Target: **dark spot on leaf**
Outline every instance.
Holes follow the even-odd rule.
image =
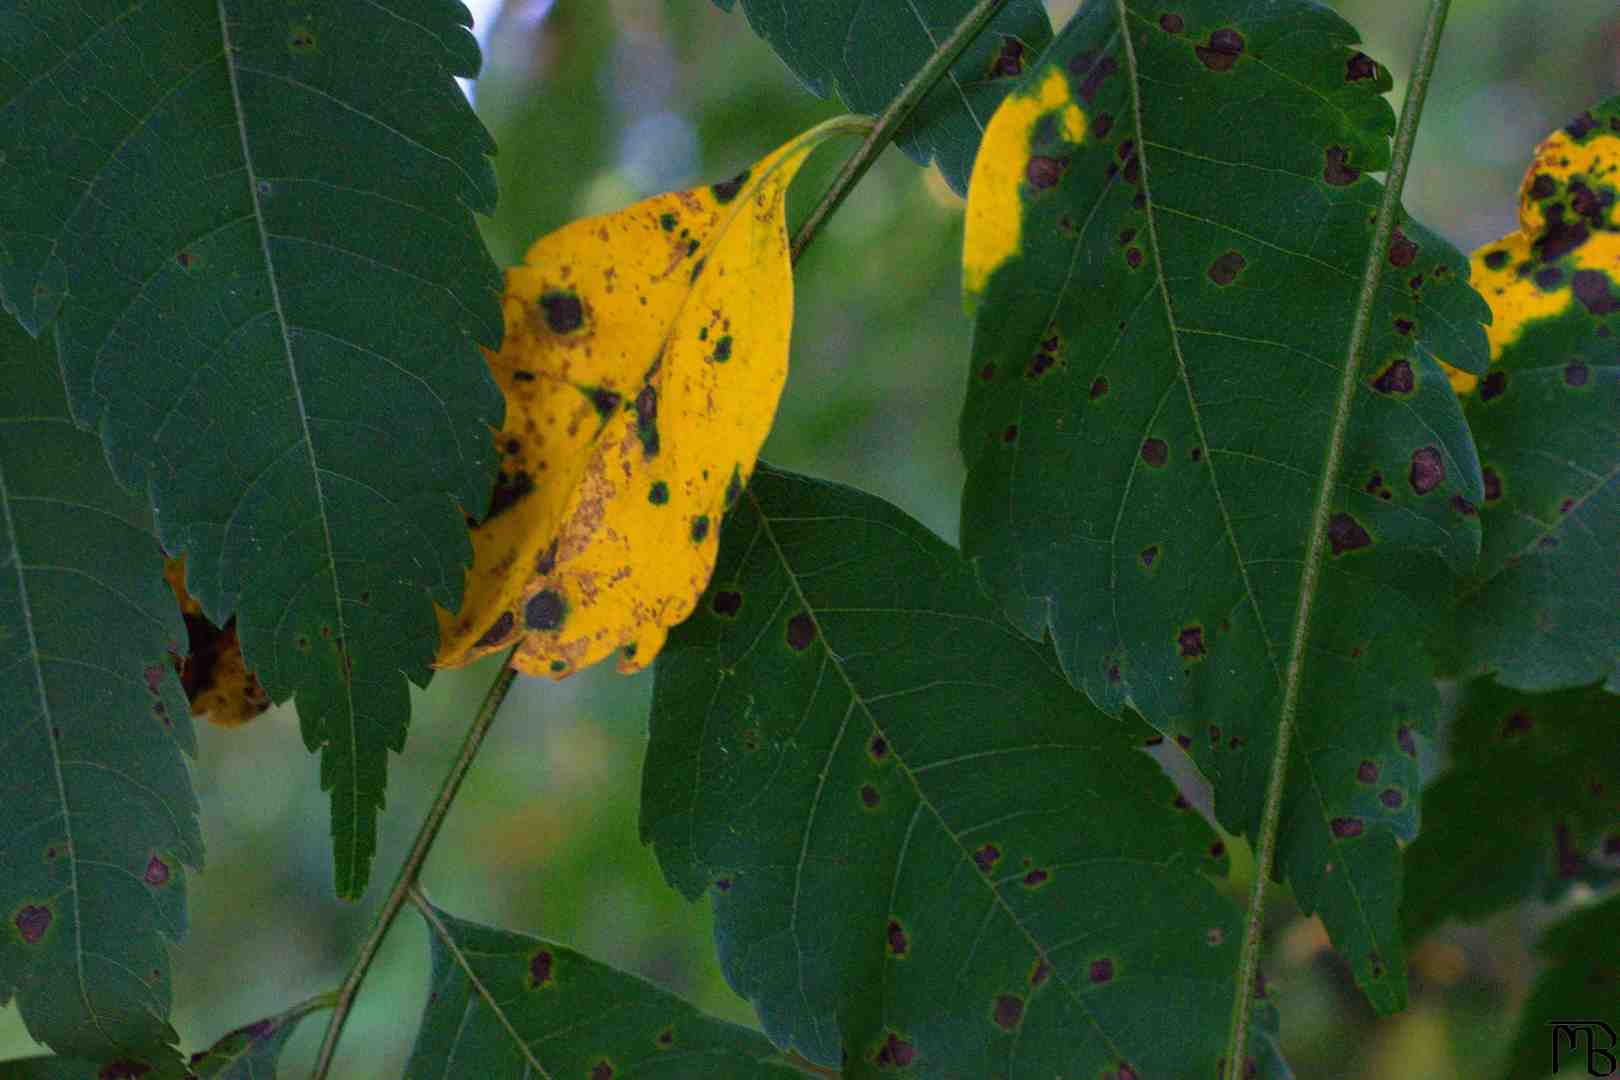
[[[1415,383],[1413,371],[1408,361],[1404,359],[1398,359],[1392,362],[1377,375],[1372,384],[1376,391],[1386,394],[1408,394],[1414,389]]]
[[[744,169],[732,179],[712,185],[711,190],[717,202],[723,205],[734,199],[748,179],[752,170]]]
[[[1333,835],[1338,838],[1350,838],[1361,835],[1363,829],[1363,823],[1360,818],[1348,817],[1333,818],[1329,825]]]
[[[667,503],[669,498],[669,490],[666,482],[661,480],[653,483],[649,488],[648,501],[654,505],[663,505]]]
[[[1558,512],[1567,514],[1575,506],[1574,499],[1565,497],[1560,503]]]
[[[578,330],[584,323],[583,305],[577,294],[571,291],[559,290],[551,290],[542,294],[539,303],[544,312],[547,325],[552,332],[560,335],[572,333]]]
[[[1192,742],[1191,736],[1183,734],[1179,734],[1175,736],[1176,743],[1184,750],[1189,750]]]
[[[1021,882],[1027,888],[1038,888],[1050,879],[1047,870],[1036,868],[1026,873]]]
[[[1246,265],[1246,260],[1238,251],[1229,250],[1216,258],[1210,265],[1207,272],[1210,280],[1219,286],[1226,286],[1231,284]]]
[[[1598,126],[1590,111],[1586,111],[1574,118],[1564,129],[1572,138],[1579,140],[1583,139]]]
[[[1003,38],[1002,47],[992,61],[989,73],[991,78],[1014,77],[1022,74],[1023,68],[1024,44],[1016,39],[1009,36]]]
[[[514,456],[520,453],[522,449],[522,442],[517,438],[513,437],[506,440],[502,448],[505,454],[509,456]]]
[[[1003,433],[1002,438],[1003,443],[1011,444],[1017,441],[1019,433],[1019,429],[1017,425],[1008,425]]]
[[[1364,53],[1358,51],[1347,60],[1345,82],[1354,82],[1376,77],[1376,65],[1373,60]]]
[[[1151,568],[1157,558],[1160,548],[1156,545],[1151,545],[1141,550],[1139,557],[1143,568]]]
[[[667,232],[672,232],[678,223],[678,219],[675,214],[666,212],[661,215],[659,219],[660,228]]]
[[[656,1044],[659,1049],[667,1049],[674,1045],[674,1033],[672,1028],[666,1027],[660,1031],[655,1040]]]
[[[713,358],[716,363],[725,363],[731,358],[733,341],[731,335],[723,335],[716,342]]]
[[[1419,246],[1404,235],[1400,228],[1396,227],[1393,232],[1388,255],[1388,260],[1391,265],[1399,268],[1409,266],[1415,259],[1420,251]]]
[[[1209,855],[1213,858],[1221,858],[1225,853],[1224,843],[1218,840],[1211,843],[1208,849]]]
[[[1508,262],[1510,257],[1506,250],[1498,249],[1485,254],[1483,261],[1487,268],[1494,271],[1498,271],[1504,268]]]
[[[1195,46],[1195,52],[1198,58],[1208,69],[1218,72],[1225,72],[1232,68],[1237,57],[1243,53],[1245,46],[1244,38],[1236,31],[1226,27],[1215,31],[1211,34],[1206,45]]]
[[[1371,785],[1377,782],[1380,771],[1378,765],[1370,760],[1363,760],[1358,766],[1356,775],[1359,782]]]
[[[1146,193],[1139,190],[1134,197],[1132,203],[1133,208],[1137,210],[1143,210],[1146,206]]]
[[[692,522],[690,532],[691,539],[695,543],[701,543],[708,537],[710,522],[708,515],[697,515]]]
[[[1552,550],[1559,546],[1560,541],[1554,536],[1548,535],[1540,538],[1537,543],[1538,550]]]
[[[1218,927],[1210,927],[1206,932],[1206,943],[1212,947],[1217,947],[1224,943],[1225,937],[1223,928]]]
[[[868,744],[868,752],[873,760],[881,763],[888,753],[888,742],[881,734],[874,734]]]
[[[1134,186],[1139,184],[1140,178],[1140,157],[1134,154],[1124,164],[1122,174],[1125,181]]]
[[[877,789],[869,784],[861,786],[860,793],[860,797],[863,805],[869,809],[873,809],[880,805],[881,801],[881,796]]]
[[[728,877],[721,877],[716,879],[714,884],[716,889],[722,893],[729,892],[733,885],[732,879]]]
[[[876,1061],[879,1068],[907,1068],[915,1059],[915,1049],[912,1044],[901,1039],[891,1031],[877,1053]]]
[[[657,426],[658,397],[656,389],[648,384],[640,390],[635,400],[636,424],[637,434],[642,444],[645,458],[650,458],[659,454],[660,442]]]
[[[181,250],[176,256],[176,260],[179,266],[185,270],[190,270],[198,261],[194,255],[188,251]]]
[[[1572,279],[1572,291],[1592,315],[1601,316],[1620,309],[1620,300],[1610,296],[1609,278],[1602,272],[1588,269],[1575,272]]]
[[[1412,453],[1409,475],[1409,483],[1414,491],[1421,496],[1433,490],[1445,480],[1446,471],[1443,459],[1437,447],[1425,445]]]
[[[817,637],[817,628],[813,619],[805,612],[798,612],[788,620],[786,638],[789,647],[797,651],[804,651]]]
[[[615,1072],[610,1061],[604,1058],[594,1063],[590,1071],[590,1080],[612,1080]]]
[[[1549,174],[1538,173],[1533,178],[1527,193],[1535,200],[1544,200],[1557,193],[1557,184]]]
[[[1024,1002],[1022,998],[1011,994],[997,995],[994,1003],[993,1014],[994,1023],[1003,1030],[1011,1031],[1019,1026],[1024,1012]]]
[[[1001,852],[995,844],[987,842],[974,851],[972,855],[973,860],[980,871],[988,874],[1001,857]]]
[[[887,946],[890,955],[897,957],[905,956],[909,950],[909,939],[902,925],[896,919],[891,919],[888,923],[886,933]]]
[[[1112,959],[1104,958],[1092,961],[1089,967],[1089,979],[1094,985],[1111,981],[1114,976],[1114,965]]]
[[[1184,25],[1184,20],[1179,14],[1171,13],[1164,13],[1159,20],[1159,26],[1164,32],[1174,34],[1182,32]]]
[[[1129,267],[1133,269],[1140,267],[1143,259],[1141,250],[1135,247],[1127,249],[1126,256],[1126,261]]]
[[[1397,809],[1404,805],[1405,799],[1404,793],[1395,788],[1385,788],[1379,795],[1380,802],[1389,809]]]
[[[1324,154],[1325,162],[1322,175],[1324,182],[1332,186],[1347,186],[1359,178],[1360,170],[1347,164],[1348,151],[1345,147],[1331,146],[1325,149]]]
[[[532,955],[529,962],[528,983],[530,989],[540,988],[551,983],[553,967],[553,955],[549,950],[541,949]]]
[[[1398,317],[1393,320],[1393,327],[1396,332],[1401,335],[1406,336],[1411,334],[1414,328],[1414,323],[1410,320],[1402,317]]]
[[[534,381],[537,377],[533,372],[520,369],[511,372],[515,381]]]
[[[288,42],[289,48],[295,53],[309,53],[315,51],[318,42],[313,31],[306,26],[295,26],[289,35]]]
[[[1160,745],[1164,742],[1164,735],[1155,733],[1145,737],[1143,745],[1148,747],[1152,747]]]
[[[537,556],[535,564],[535,573],[540,576],[550,575],[555,567],[559,544],[558,540],[554,539],[548,547]]]
[[[1538,270],[1533,276],[1534,283],[1544,291],[1551,291],[1556,289],[1563,283],[1563,271],[1554,265]]]
[[[142,1062],[126,1059],[118,1059],[104,1066],[97,1072],[97,1080],[138,1080],[152,1071],[150,1066]]]
[[[170,881],[171,871],[169,865],[156,855],[151,855],[142,877],[146,883],[154,887],[162,887]]]
[[[1099,59],[1093,53],[1085,52],[1078,55],[1070,61],[1069,68],[1072,73],[1083,78],[1077,92],[1086,103],[1090,104],[1103,83],[1118,69],[1116,61],[1110,56],[1104,56]]]
[[[1121,231],[1118,235],[1118,243],[1123,246],[1130,243],[1136,237],[1136,230],[1132,228],[1128,228]]]
[[[700,246],[699,241],[695,238],[688,241],[686,251],[688,258],[696,253]]]
[[[1106,113],[1101,113],[1091,122],[1091,134],[1098,139],[1104,139],[1111,130],[1113,121],[1111,115]]]
[[[1191,625],[1180,630],[1177,638],[1180,657],[1194,659],[1203,657],[1206,653],[1202,627],[1197,625]]]
[[[689,277],[689,282],[695,282],[706,267],[706,257],[698,259],[693,265]]]
[[[525,470],[517,470],[510,474],[503,470],[498,472],[488,512],[481,523],[486,524],[494,518],[510,509],[534,491],[534,484],[531,476]]]
[[[1033,155],[1025,167],[1025,179],[1033,190],[1040,191],[1053,187],[1059,182],[1067,166],[1068,162],[1066,158],[1058,158],[1042,155]]]
[[[48,907],[37,905],[25,905],[17,911],[13,921],[24,942],[28,944],[36,944],[42,939],[53,921],[53,914]]]
[[[1363,526],[1351,514],[1340,512],[1333,515],[1329,522],[1327,535],[1334,556],[1365,547],[1372,543],[1372,539]]]
[[[1043,984],[1050,976],[1052,970],[1043,957],[1037,957],[1028,976],[1028,981],[1031,988],[1036,988]]]
[[[619,394],[607,388],[598,387],[589,390],[589,396],[593,406],[601,419],[605,421],[617,410],[621,402],[621,398]]]
[[[1457,513],[1465,517],[1472,516],[1477,513],[1477,509],[1474,504],[1459,494],[1452,496],[1451,503],[1452,509]]]
[[[551,589],[544,589],[534,595],[526,602],[524,610],[524,623],[530,630],[551,631],[561,626],[567,614],[567,606],[561,594]]]
[[[1490,401],[1504,393],[1507,385],[1507,376],[1505,372],[1500,370],[1490,371],[1480,382],[1480,401]]]
[[[1502,491],[1501,478],[1494,468],[1487,466],[1482,471],[1483,484],[1485,501],[1489,503],[1497,501],[1501,498]]]
[[[1555,205],[1547,211],[1547,224],[1542,234],[1530,245],[1542,261],[1551,262],[1562,258],[1585,244],[1590,237],[1590,232],[1586,223],[1581,221],[1571,224],[1563,221],[1563,207]]]
[[[743,602],[743,593],[733,590],[720,590],[715,593],[711,602],[711,607],[714,613],[722,617],[730,618],[735,617],[740,610]]]
[[[1573,362],[1564,368],[1564,382],[1571,387],[1581,387],[1587,384],[1589,377],[1589,370],[1585,364],[1578,362]]]
[[[1191,804],[1184,794],[1178,791],[1172,800],[1172,805],[1174,809],[1182,811],[1189,809]]]
[[[1161,468],[1166,465],[1168,458],[1168,446],[1164,440],[1156,438],[1149,438],[1142,443],[1140,450],[1141,459],[1150,466],[1156,468]]]

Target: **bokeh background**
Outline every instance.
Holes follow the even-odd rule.
[[[498,142],[501,205],[484,230],[498,263],[517,262],[531,239],[575,217],[614,209],[654,192],[722,179],[839,107],[806,94],[738,12],[727,16],[706,0],[474,0],[485,73],[469,93]],[[713,957],[706,900],[692,905],[666,887],[636,823],[651,674],[622,678],[602,668],[559,684],[519,681],[463,791],[423,877],[438,903],[461,916],[549,937],[654,980],[721,1016],[753,1024],[752,1009],[728,989]],[[890,150],[800,262],[791,376],[764,456],[778,465],[866,487],[954,540],[962,467],[954,441],[970,341],[957,290],[962,205],[938,178]],[[202,726],[194,769],[207,847],[207,871],[189,876],[191,933],[175,951],[175,1023],[190,1051],[234,1027],[336,986],[494,671],[490,663],[440,676],[416,701],[408,750],[393,761],[375,881],[360,905],[333,900],[326,802],[291,708],[277,709],[241,731]],[[1620,91],[1620,7],[1611,0],[1456,0],[1407,190],[1407,208],[1467,251],[1512,229],[1518,180],[1534,142],[1589,104]],[[1284,1010],[1284,1047],[1299,1076],[1440,1079],[1490,1074],[1534,972],[1533,940],[1553,912],[1531,908],[1470,928],[1450,926],[1416,948],[1412,1009],[1386,1021],[1372,1017],[1314,919],[1301,918],[1283,892],[1273,892],[1266,969]],[[388,939],[347,1032],[337,1075],[345,1080],[397,1077],[407,1056],[426,993],[428,945],[421,923],[407,910]],[[1363,31],[1366,49],[1391,67],[1402,94],[1423,6],[1412,0],[1344,0],[1334,5]],[[793,192],[796,215],[805,212],[851,144],[837,143],[820,152]],[[317,1016],[293,1040],[280,1075],[305,1076],[323,1025]],[[0,1059],[35,1051],[13,1009],[0,1011]],[[1048,4],[1058,26],[1079,6],[1076,0]],[[1233,890],[1246,889],[1246,863],[1238,857]]]

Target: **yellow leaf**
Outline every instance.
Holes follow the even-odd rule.
[[[1483,245],[1471,256],[1471,282],[1492,308],[1493,322],[1486,327],[1493,362],[1536,321],[1561,315],[1575,303],[1608,303],[1608,282],[1620,280],[1620,203],[1604,196],[1620,182],[1620,135],[1610,128],[1596,128],[1577,136],[1562,128],[1540,143],[1520,187],[1519,229],[1498,241]],[[1458,394],[1472,393],[1478,382],[1477,377],[1441,363]],[[1594,297],[1581,298],[1583,282],[1590,282]]]
[[[802,134],[729,182],[650,198],[615,214],[578,221],[540,239],[507,275],[503,304],[506,335],[499,353],[485,353],[508,404],[505,425],[495,438],[503,461],[490,514],[472,529],[474,560],[460,613],[439,612],[441,636],[437,667],[457,667],[523,639],[513,663],[522,672],[561,678],[620,650],[619,671],[634,672],[657,656],[669,628],[687,617],[713,572],[721,517],[746,484],[769,428],[787,372],[793,287],[785,227],[785,190],[812,149],[831,133],[866,129],[863,121],[841,118]]]
[[[183,658],[175,657],[175,664],[193,716],[204,716],[211,722],[222,727],[239,727],[251,721],[268,709],[270,701],[254,674],[246,668],[233,616],[222,629],[211,623],[185,588],[185,559],[165,559],[165,576],[174,593],[185,620],[188,637],[188,654]]]

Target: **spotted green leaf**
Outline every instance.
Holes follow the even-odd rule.
[[[499,342],[498,275],[478,236],[471,211],[493,205],[492,145],[453,80],[479,66],[464,7],[446,0],[285,4],[281,0],[21,1],[9,4],[0,49],[0,290],[31,333],[52,324],[75,418],[100,430],[118,479],[151,495],[165,550],[187,556],[188,589],[218,626],[234,611],[247,663],[278,703],[296,694],[305,742],[322,753],[321,785],[331,790],[337,892],[357,896],[368,876],[389,751],[402,748],[409,714],[406,678],[425,683],[438,635],[431,601],[455,609],[470,548],[462,516],[486,507],[502,406],[476,345]]]
[[[1264,800],[1285,701],[1296,718],[1276,863],[1306,910],[1320,913],[1375,1007],[1392,1011],[1404,1001],[1398,845],[1418,830],[1415,736],[1431,731],[1437,702],[1422,644],[1442,615],[1450,569],[1466,569],[1479,551],[1480,468],[1461,411],[1433,354],[1473,371],[1485,366],[1484,305],[1467,285],[1467,263],[1451,246],[1409,219],[1399,221],[1371,313],[1369,338],[1340,411],[1348,341],[1382,189],[1369,175],[1390,163],[1389,73],[1357,48],[1354,28],[1308,1],[1089,2],[991,121],[970,188],[963,274],[977,322],[961,438],[968,469],[962,516],[963,547],[1007,612],[1033,638],[1050,633],[1066,675],[1111,715],[1131,706],[1187,748],[1214,785],[1216,813],[1229,830],[1254,835]],[[1329,433],[1336,415],[1346,421],[1342,458],[1329,469]],[[1321,559],[1307,567],[1308,540],[1318,529]]]
[[[1211,1076],[1226,1036],[1239,931],[1235,910],[1211,886],[1228,866],[1222,843],[1141,748],[1152,729],[1101,713],[1065,681],[1049,653],[1000,620],[956,551],[876,497],[761,467],[725,524],[718,568],[696,615],[672,633],[658,663],[643,789],[642,838],[653,844],[668,880],[687,896],[712,899],[721,967],[734,988],[754,1004],[772,1041],[858,1078],[909,1066],[922,1076]],[[1260,1033],[1251,1044],[1269,1076],[1285,1075]]]
[[[1533,896],[1550,903],[1562,899],[1576,883],[1600,887],[1620,877],[1620,698],[1597,686],[1536,696],[1509,689],[1483,678],[1465,687],[1457,719],[1450,732],[1451,767],[1424,790],[1424,829],[1405,852],[1405,892],[1401,911],[1409,940],[1450,918],[1473,922]]]
[[[259,1020],[229,1032],[210,1047],[191,1056],[188,1065],[199,1080],[273,1080],[281,1053],[303,1019],[309,1015],[332,1007],[336,995],[323,995],[299,1004],[279,1014]]]
[[[1555,1023],[1592,1021],[1585,1029],[1559,1029],[1559,1077],[1620,1076],[1620,1018],[1615,1017],[1615,1003],[1620,996],[1620,959],[1616,958],[1615,942],[1620,939],[1620,893],[1603,901],[1575,911],[1547,930],[1536,948],[1545,966],[1537,977],[1524,1006],[1508,1061],[1497,1075],[1503,1080],[1543,1076],[1550,1072]]]
[[[422,910],[429,926],[433,968],[430,995],[406,1074],[407,1078],[477,1077],[481,1080],[526,1080],[531,1077],[575,1077],[604,1080],[620,1077],[694,1078],[708,1077],[787,1078],[801,1075],[759,1033],[705,1016],[670,993],[556,943],[459,919],[430,904]]]
[[[181,751],[196,752],[188,705],[167,656],[187,635],[162,573],[162,560],[145,505],[113,482],[97,438],[72,424],[52,350],[31,340],[8,318],[0,317],[0,822],[0,1006],[14,1001],[31,1036],[60,1053],[108,1065],[120,1061],[149,1068],[153,1079],[180,1071],[170,1025],[169,944],[186,930],[185,866],[200,867],[203,853],[195,796]]]
[[[862,0],[741,0],[750,25],[769,44],[812,93],[824,96],[835,92],[852,111],[879,114],[938,49],[975,5],[975,0],[913,0],[873,3]],[[897,136],[896,143],[920,165],[935,161],[952,189],[963,193],[985,125],[1018,76],[1052,40],[1050,23],[1040,0],[1010,0],[925,98]],[[722,9],[730,12],[736,0],[715,0]]]
[[[1482,460],[1484,547],[1481,561],[1460,587],[1454,632],[1446,650],[1451,667],[1469,673],[1493,672],[1505,684],[1536,692],[1565,688],[1604,678],[1620,694],[1620,363],[1614,342],[1620,321],[1620,97],[1586,111],[1538,145],[1521,190],[1520,230],[1473,253],[1473,276],[1493,312],[1490,371],[1481,378],[1461,377],[1465,409]]]

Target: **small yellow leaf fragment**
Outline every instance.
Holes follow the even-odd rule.
[[[1600,315],[1620,304],[1620,201],[1614,195],[1620,184],[1620,135],[1606,127],[1575,137],[1567,128],[1554,133],[1540,144],[1520,187],[1519,229],[1498,241],[1483,245],[1471,256],[1471,281],[1492,309],[1493,321],[1486,329],[1493,363],[1536,321],[1560,316],[1578,303]],[[1441,363],[1458,394],[1472,393],[1480,381],[1475,376]]]
[[[211,623],[185,588],[185,559],[165,559],[165,577],[174,593],[187,627],[187,656],[173,658],[193,716],[203,716],[216,725],[229,728],[245,725],[268,709],[271,701],[253,673],[247,671],[233,616],[222,629]]]
[[[1053,186],[1060,177],[1067,156],[1034,152],[1037,126],[1051,117],[1051,138],[1073,146],[1084,142],[1087,118],[1075,101],[1066,75],[1060,67],[1051,67],[1037,87],[1008,95],[988,124],[972,171],[967,202],[963,260],[965,301],[971,312],[993,272],[1021,250],[1024,194]]]
[[[520,671],[560,679],[618,651],[621,672],[637,671],[657,656],[668,629],[689,615],[714,570],[721,518],[745,486],[770,426],[786,375],[794,293],[784,217],[786,188],[816,144],[852,124],[835,120],[798,137],[729,181],[654,197],[611,215],[579,220],[538,240],[506,278],[503,346],[486,357],[507,402],[506,424],[496,437],[502,465],[490,513],[472,528],[474,559],[460,613],[439,612],[441,643],[436,666],[456,667],[520,641],[514,664]]]

